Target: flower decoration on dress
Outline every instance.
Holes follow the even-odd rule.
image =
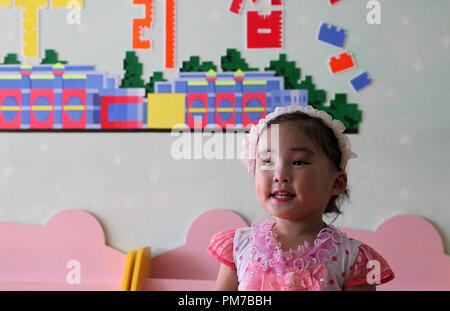
[[[315,265],[308,269],[303,269],[297,272],[290,272],[284,275],[286,290],[309,291],[318,291],[322,290],[325,284],[324,283],[328,273],[327,269],[325,265],[321,264],[322,265]]]
[[[324,111],[318,110],[309,105],[308,106],[294,105],[290,105],[290,106],[276,107],[275,110],[264,118],[260,119],[257,124],[252,125],[248,134],[246,134],[242,142],[243,150],[241,156],[241,160],[247,167],[250,174],[254,174],[257,142],[259,136],[266,127],[266,124],[271,120],[281,115],[298,112],[302,112],[312,117],[321,119],[325,125],[332,129],[338,141],[342,155],[341,159],[340,168],[344,171],[349,159],[357,157],[357,154],[351,151],[351,144],[349,138],[344,134],[345,128],[344,124],[339,120],[333,120],[331,116]]]
[[[258,259],[260,266],[263,271],[272,271],[279,274],[285,274],[289,272],[296,272],[310,268],[315,265],[325,263],[338,253],[338,245],[342,242],[345,235],[332,225],[328,225],[319,232],[312,246],[306,240],[304,245],[299,245],[296,250],[290,249],[286,251],[282,251],[281,244],[277,240],[277,234],[272,232],[272,227],[275,223],[275,219],[270,217],[258,219],[253,222],[251,235],[252,245],[252,251],[258,255]]]
[[[328,271],[324,264],[316,265],[308,269],[304,269],[294,272],[289,272],[285,274],[267,273],[262,271],[258,263],[250,259],[249,262],[244,279],[245,286],[245,290],[256,291],[319,291],[325,289]]]

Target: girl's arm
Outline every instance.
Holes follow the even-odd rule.
[[[220,268],[215,286],[215,290],[218,291],[236,291],[238,288],[238,282],[236,270],[233,269],[225,264],[222,263],[220,267]]]

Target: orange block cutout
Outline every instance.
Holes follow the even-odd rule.
[[[356,67],[356,64],[353,57],[351,53],[347,52],[345,52],[335,57],[331,57],[329,61],[329,64],[332,74],[336,74]]]

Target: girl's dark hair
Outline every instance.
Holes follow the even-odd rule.
[[[301,130],[309,137],[316,147],[323,151],[325,154],[332,162],[337,171],[341,171],[340,165],[342,154],[338,144],[338,141],[334,134],[333,130],[323,123],[322,119],[310,116],[302,112],[298,111],[292,113],[280,115],[267,122],[267,127],[273,124],[279,124],[286,121],[300,121],[298,124]],[[336,217],[342,213],[340,207],[345,200],[349,199],[349,190],[347,189],[340,195],[331,196],[324,212],[326,214],[336,214]]]

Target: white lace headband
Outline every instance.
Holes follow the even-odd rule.
[[[300,105],[289,105],[291,106],[278,107],[264,118],[259,120],[258,124],[252,126],[249,133],[247,134],[242,142],[243,146],[243,150],[241,156],[241,160],[247,167],[250,174],[254,174],[256,155],[256,150],[258,138],[266,126],[269,121],[281,115],[293,113],[299,111],[304,113],[312,117],[320,118],[328,127],[332,129],[338,141],[342,155],[341,160],[340,167],[344,172],[348,160],[352,158],[356,158],[358,155],[351,151],[351,144],[349,138],[344,134],[345,128],[344,124],[339,120],[332,120],[332,117],[328,113],[316,109],[309,105],[305,107]]]

